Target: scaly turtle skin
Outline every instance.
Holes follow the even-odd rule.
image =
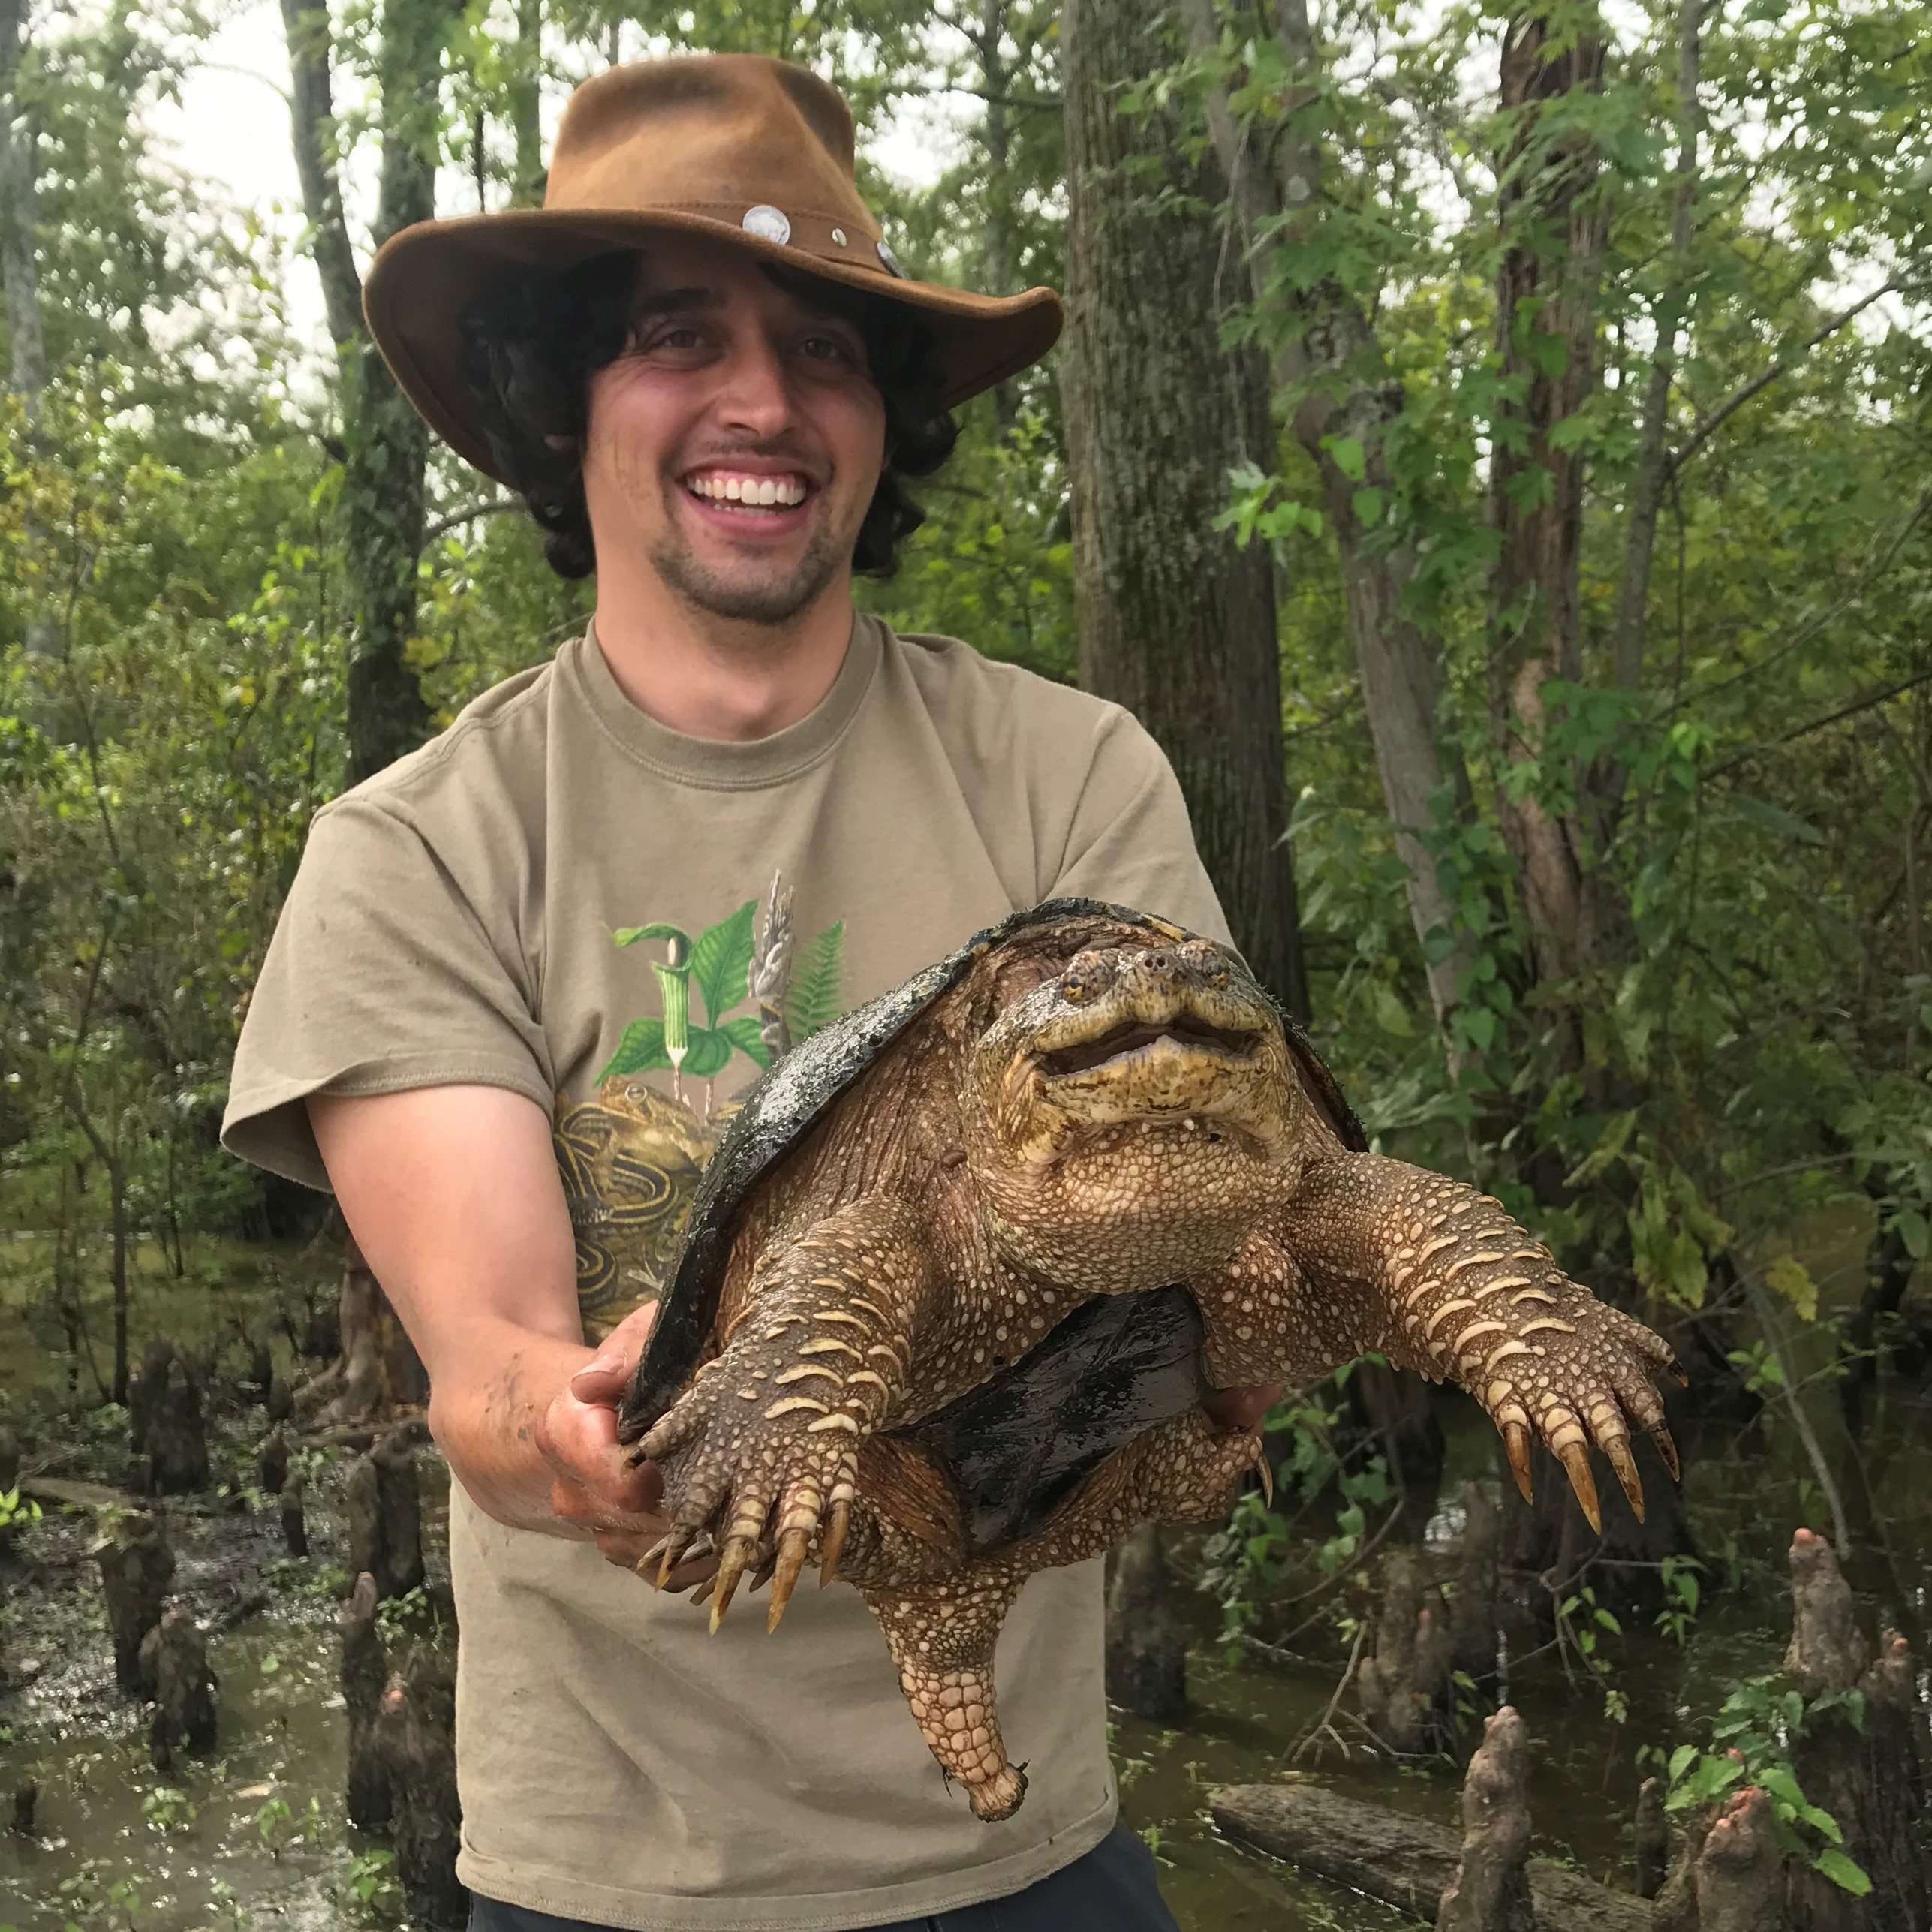
[[[747,1570],[771,1578],[773,1628],[809,1555],[855,1584],[881,1624],[910,1705],[935,1757],[985,1819],[1011,1816],[1025,1789],[1002,1745],[991,1673],[997,1631],[1027,1575],[1099,1554],[1138,1523],[1216,1518],[1259,1455],[1259,1432],[1217,1433],[1199,1403],[1209,1389],[1315,1380],[1365,1350],[1469,1389],[1493,1417],[1524,1485],[1536,1436],[1560,1456],[1593,1523],[1596,1507],[1586,1445],[1593,1439],[1640,1509],[1629,1423],[1649,1429],[1675,1467],[1653,1376],[1672,1361],[1660,1338],[1565,1277],[1546,1249],[1473,1188],[1373,1153],[1314,1054],[1226,948],[1121,908],[1062,900],[1017,916],[787,1055],[751,1091],[706,1175],[671,1288],[621,1416],[621,1433],[663,1467],[672,1533],[655,1557],[660,1578],[705,1539],[718,1551],[713,1627]]]

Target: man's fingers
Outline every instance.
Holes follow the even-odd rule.
[[[591,1360],[571,1378],[570,1392],[580,1402],[600,1406],[614,1406],[620,1399],[632,1377],[656,1319],[658,1304],[653,1301],[644,1303],[627,1315],[600,1344]]]

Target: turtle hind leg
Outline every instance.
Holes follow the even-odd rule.
[[[883,1631],[907,1702],[929,1748],[948,1781],[962,1786],[975,1816],[988,1823],[1010,1817],[1020,1807],[1028,1786],[1025,1771],[1007,1759],[998,1721],[993,1673],[995,1645],[1001,1625],[1022,1579],[1004,1565],[976,1566],[949,1580],[907,1591],[861,1590]]]

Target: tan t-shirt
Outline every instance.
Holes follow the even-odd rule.
[[[1127,713],[943,639],[906,636],[862,618],[832,690],[807,719],[755,743],[699,742],[667,731],[627,701],[591,638],[486,693],[438,739],[319,813],[252,1001],[236,1057],[223,1138],[237,1154],[314,1187],[327,1184],[301,1103],[311,1093],[364,1094],[453,1082],[507,1087],[543,1107],[589,1099],[612,1070],[643,1077],[668,1100],[664,967],[685,963],[690,1034],[674,1096],[698,1130],[759,1071],[760,1027],[744,955],[787,889],[793,939],[783,1008],[799,1032],[882,992],[1009,912],[1062,893],[1116,901],[1225,937],[1175,780],[1158,748]],[[775,1638],[755,1615],[728,1618],[715,1639],[701,1611],[657,1593],[584,1544],[504,1527],[455,1490],[450,1551],[460,1624],[458,1717],[465,1882],[504,1902],[621,1927],[820,1932],[920,1918],[1019,1890],[1089,1850],[1115,1817],[1103,1697],[1100,1566],[1091,1563],[1029,1581],[1001,1636],[997,1663],[1006,1741],[1031,1783],[1016,1819],[982,1825],[943,1783],[904,1705],[880,1633],[849,1587],[801,1590]],[[676,928],[684,946],[661,934],[618,945],[613,932],[642,925]]]

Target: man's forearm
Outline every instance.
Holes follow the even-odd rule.
[[[465,1335],[464,1350],[456,1362],[441,1364],[432,1388],[429,1419],[432,1433],[456,1477],[474,1501],[491,1518],[512,1527],[582,1539],[588,1532],[557,1515],[552,1501],[555,1470],[542,1445],[541,1426],[552,1401],[567,1388],[571,1377],[594,1359],[592,1349],[487,1315],[477,1319]]]

